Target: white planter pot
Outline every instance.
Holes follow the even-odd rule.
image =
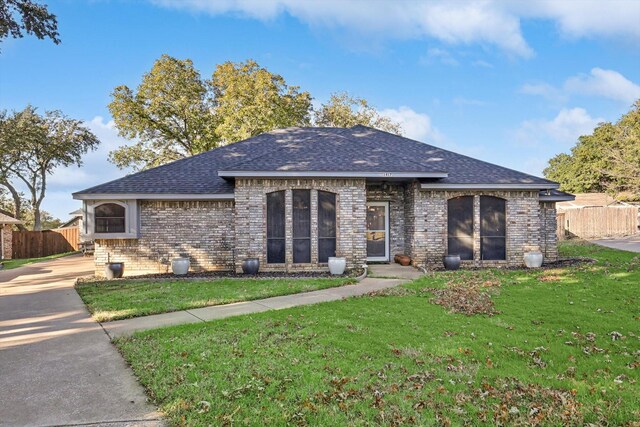
[[[329,270],[332,275],[342,275],[346,268],[346,257],[329,257],[328,262]]]
[[[543,255],[541,252],[537,251],[534,251],[530,252],[526,252],[524,255],[524,260],[526,267],[531,268],[538,268],[542,266],[543,260]]]
[[[174,275],[185,275],[188,273],[190,266],[190,262],[189,258],[174,258],[171,263],[172,267],[172,271]]]

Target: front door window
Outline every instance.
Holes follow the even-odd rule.
[[[370,261],[389,261],[388,246],[389,239],[388,232],[388,202],[370,202],[367,206],[367,259]]]

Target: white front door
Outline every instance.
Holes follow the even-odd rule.
[[[367,239],[367,261],[389,261],[389,229],[388,202],[367,202],[367,229],[366,233]]]

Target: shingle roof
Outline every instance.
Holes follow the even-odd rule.
[[[233,194],[233,181],[218,176],[218,171],[240,171],[339,172],[402,172],[419,174],[445,172],[449,175],[436,181],[445,184],[529,184],[547,188],[555,186],[553,182],[465,156],[420,142],[364,126],[355,126],[351,128],[289,128],[270,132],[165,165],[126,176],[116,180],[81,191],[75,194],[185,194],[197,195],[210,194]]]
[[[0,224],[22,224],[22,221],[19,220],[15,218],[2,213],[0,213]]]

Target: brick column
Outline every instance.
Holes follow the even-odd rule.
[[[0,227],[0,232],[3,244],[2,245],[3,250],[2,259],[12,259],[12,226],[9,224],[5,224]]]

